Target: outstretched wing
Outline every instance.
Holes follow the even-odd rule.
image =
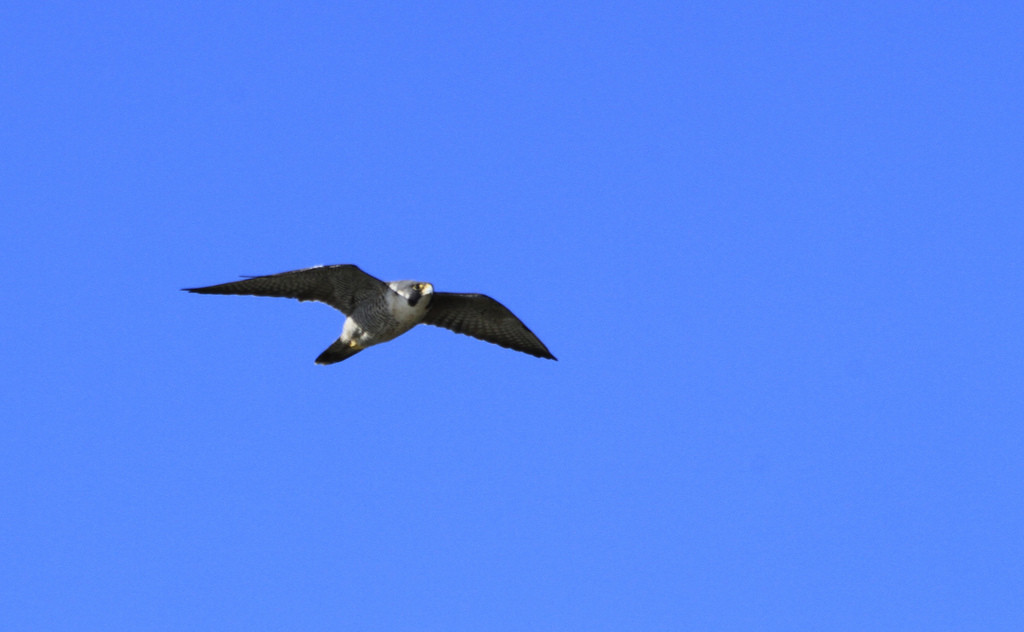
[[[485,295],[435,292],[426,316],[422,322],[431,325],[442,327],[505,347],[542,358],[556,359],[539,339],[509,310],[497,301]]]
[[[325,303],[349,315],[357,304],[388,291],[388,286],[380,280],[364,272],[354,265],[328,265],[270,275],[252,277],[239,281],[198,288],[185,288],[189,292],[207,294],[251,295],[294,298],[303,301],[317,301]]]

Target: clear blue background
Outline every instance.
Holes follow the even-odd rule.
[[[1024,265],[1024,10],[1019,3],[633,3],[289,3],[20,2],[0,8],[0,255],[3,273],[0,453],[0,629],[12,630],[1020,630],[1024,624]],[[355,263],[382,279],[426,279],[442,290],[487,292],[514,310],[561,360],[547,362],[427,326],[333,367],[312,361],[341,332],[342,316],[325,306],[278,299],[189,295],[178,289],[329,263]]]

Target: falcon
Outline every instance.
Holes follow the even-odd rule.
[[[482,294],[435,292],[431,283],[408,280],[385,282],[364,272],[355,265],[344,264],[313,267],[271,275],[247,277],[240,281],[183,290],[191,293],[284,297],[307,301],[319,301],[341,311],[346,317],[340,337],[315,359],[317,364],[326,365],[340,362],[371,346],[392,340],[421,323],[441,327],[507,348],[542,358],[557,360],[547,348],[510,310],[494,299]]]

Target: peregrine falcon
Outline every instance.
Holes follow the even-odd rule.
[[[240,281],[183,290],[193,293],[247,295],[295,298],[301,301],[319,301],[337,309],[347,316],[340,337],[315,360],[317,364],[325,365],[340,362],[371,346],[391,340],[421,323],[442,327],[533,356],[556,360],[544,344],[510,311],[496,300],[481,294],[435,292],[431,283],[406,280],[384,282],[364,272],[354,264],[320,266],[263,276],[248,277]]]

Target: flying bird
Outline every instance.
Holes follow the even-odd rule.
[[[385,282],[364,272],[355,265],[343,264],[314,267],[264,276],[247,277],[243,280],[205,287],[187,288],[183,291],[204,294],[250,295],[295,298],[301,301],[319,301],[341,311],[346,317],[340,337],[315,359],[317,364],[326,365],[342,361],[371,346],[392,340],[420,323],[437,326],[541,358],[556,360],[544,344],[509,310],[496,300],[482,294],[435,292],[431,283],[408,280]]]

